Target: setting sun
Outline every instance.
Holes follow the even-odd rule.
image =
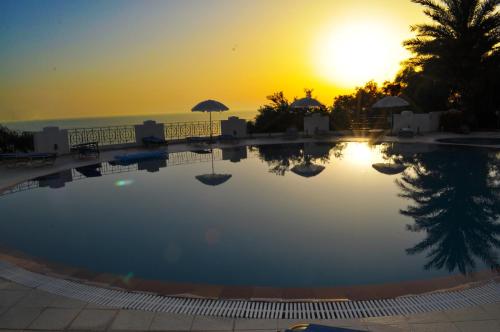
[[[406,56],[399,37],[391,32],[390,27],[378,22],[357,21],[347,23],[328,29],[320,36],[315,49],[315,61],[318,72],[327,80],[345,86],[358,85],[372,79],[379,82],[393,78],[399,68],[399,64]]]

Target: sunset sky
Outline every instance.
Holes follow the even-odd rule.
[[[409,25],[425,21],[420,7],[407,0],[354,0],[350,1],[318,0],[268,0],[90,1],[49,1],[1,0],[0,8],[0,121],[187,112],[200,100],[211,98],[222,101],[233,110],[254,110],[266,102],[265,97],[273,92],[283,91],[287,97],[302,96],[304,88],[314,88],[314,96],[329,106],[336,94],[348,92],[372,78],[380,82],[394,77],[400,61],[409,56],[400,44],[411,35]]]

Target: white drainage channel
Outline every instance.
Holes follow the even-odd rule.
[[[240,318],[279,319],[341,319],[403,315],[462,308],[476,305],[500,302],[500,284],[493,281],[479,287],[461,290],[400,297],[392,299],[359,301],[337,301],[329,300],[291,301],[227,300],[163,296],[138,292],[131,292],[102,288],[34,273],[4,262],[0,262],[0,277],[7,279],[25,286],[95,304],[119,308],[194,315],[199,315]]]

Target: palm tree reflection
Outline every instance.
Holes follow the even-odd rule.
[[[500,154],[481,149],[472,149],[468,151],[459,148],[447,147],[434,152],[409,154],[397,157],[410,166],[396,182],[402,191],[400,196],[412,200],[413,204],[399,212],[414,219],[414,224],[407,225],[407,229],[413,232],[426,232],[426,237],[413,247],[406,250],[409,256],[426,252],[428,260],[424,267],[428,269],[447,269],[450,273],[457,270],[464,274],[468,274],[476,269],[477,262],[482,262],[493,269],[498,268],[498,250],[500,246]],[[386,152],[391,153],[389,148]]]

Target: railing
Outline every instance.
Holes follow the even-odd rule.
[[[110,145],[132,143],[136,143],[134,126],[109,126],[107,127],[81,128],[68,129],[68,137],[70,146],[91,142],[97,142],[101,145]]]
[[[352,120],[350,124],[352,130],[359,130],[382,129],[387,129],[388,125],[387,117],[381,116],[374,116],[370,117],[363,117],[357,120]]]
[[[210,130],[212,130],[212,135],[220,135],[221,131],[221,121],[215,119],[212,123],[212,129],[210,129],[210,125],[210,121],[185,122],[171,123],[165,124],[165,139],[170,140],[183,139],[187,137],[203,137],[210,136]]]
[[[115,126],[84,128],[76,128],[68,129],[69,142],[70,146],[90,142],[98,142],[100,146],[136,143],[135,130],[134,125],[124,125],[122,126]],[[172,140],[183,139],[189,137],[205,137],[210,135],[210,129],[213,135],[220,135],[221,131],[221,121],[215,119],[212,123],[212,129],[210,127],[210,121],[183,122],[169,123],[165,123],[165,140]]]

